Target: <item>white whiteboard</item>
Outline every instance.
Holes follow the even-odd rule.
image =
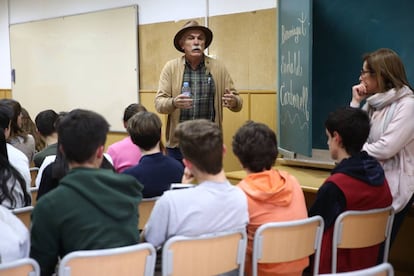
[[[122,120],[124,108],[130,104],[138,102],[138,69],[137,6],[130,6],[102,11],[11,25],[10,32],[11,65],[15,72],[15,80],[12,79],[12,92],[13,98],[29,111],[33,119],[39,111],[51,108],[58,112],[63,111],[69,111],[75,108],[94,110],[104,116],[111,125],[111,131],[125,131]]]

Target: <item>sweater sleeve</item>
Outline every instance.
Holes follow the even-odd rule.
[[[343,193],[336,185],[331,182],[325,182],[320,188],[317,193],[315,201],[308,211],[308,215],[311,216],[320,215],[324,220],[325,226],[325,230],[331,226],[335,223],[336,218],[345,210],[346,205],[346,201],[345,197]]]
[[[176,109],[173,103],[174,94],[179,94],[179,92],[173,94],[173,69],[172,71],[174,61],[169,61],[164,67],[160,75],[158,91],[157,91],[155,99],[155,107],[157,111],[162,114],[169,114],[175,111]]]
[[[168,201],[168,197],[165,193],[161,198],[157,200],[146,225],[144,229],[144,239],[148,242],[152,244],[156,248],[163,245],[165,241],[169,238],[168,232],[169,224],[171,223],[170,218],[170,210]]]
[[[368,154],[372,156],[378,160],[385,160],[391,158],[397,154],[409,143],[413,140],[414,124],[410,123],[406,123],[411,121],[414,116],[414,100],[407,100],[402,103],[396,108],[390,121],[384,132],[378,140],[372,143],[365,143],[362,149],[368,152]]]
[[[52,216],[50,212],[51,208],[47,205],[48,201],[43,200],[38,202],[32,213],[31,242],[30,257],[36,260],[40,266],[42,276],[48,276],[54,274],[58,259],[59,249],[59,240],[58,227],[52,223]]]

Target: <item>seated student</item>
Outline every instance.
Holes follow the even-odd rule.
[[[55,153],[45,156],[38,171],[35,181],[35,185],[39,188],[37,196],[38,199],[47,192],[57,187],[60,180],[66,174],[69,169],[68,165],[63,156],[58,149]],[[112,163],[112,160],[108,154],[104,152],[104,158],[101,165],[101,168],[111,169],[114,170]],[[61,120],[68,112],[60,112],[54,124],[54,127],[56,130]],[[57,142],[55,148],[58,148],[58,136],[56,132]]]
[[[29,256],[30,244],[30,239],[29,232],[27,228],[18,217],[15,216],[11,211],[4,207],[0,205],[0,263],[5,263],[25,258]]]
[[[126,169],[137,164],[141,157],[141,152],[139,148],[134,144],[129,136],[121,140],[112,144],[108,147],[107,152],[111,157],[113,161],[113,166],[117,172],[122,172]],[[125,128],[127,128],[128,120],[135,114],[141,111],[146,111],[146,108],[142,105],[138,103],[134,103],[125,108],[123,119],[123,123]]]
[[[22,176],[24,178],[27,189],[29,191],[31,184],[31,176],[29,168],[29,161],[26,155],[20,150],[13,146],[7,141],[6,148],[7,146],[7,152],[9,163],[14,165],[13,166]],[[1,118],[2,120],[1,124],[4,130],[8,130],[5,133],[7,140],[10,134],[11,129],[11,123],[8,123],[12,120],[14,112],[12,108],[8,104],[4,104],[0,99],[0,113],[2,113]]]
[[[245,266],[245,275],[252,275],[252,255],[254,235],[258,227],[265,223],[270,222],[288,221],[307,218],[307,210],[303,192],[297,179],[293,176],[286,172],[277,170],[271,168],[275,163],[278,153],[277,139],[275,133],[265,124],[249,121],[240,128],[235,135],[232,142],[233,151],[239,160],[247,174],[247,175],[238,185],[246,194],[248,201],[250,221],[247,228],[248,240],[248,245]],[[304,268],[308,266],[309,262],[308,257],[299,260],[286,263],[274,264],[258,264],[258,275],[302,275]]]
[[[37,152],[34,156],[34,163],[35,167],[41,168],[40,167],[46,156],[52,155],[56,155],[57,149],[57,132],[55,127],[55,123],[59,116],[53,109],[49,109],[40,112],[36,115],[35,119],[35,123],[38,131],[44,142],[46,147],[41,151]]]
[[[0,104],[5,104],[12,108],[13,112],[10,128],[10,134],[8,140],[9,143],[21,151],[27,156],[29,163],[32,162],[35,151],[35,142],[34,137],[30,134],[26,133],[22,128],[22,108],[19,102],[12,99],[1,99]]]
[[[10,132],[10,118],[11,112],[8,107],[0,106],[0,205],[1,205],[9,209],[20,208],[27,206],[31,204],[31,197],[29,191],[29,187],[21,173],[16,169],[10,159],[6,140]],[[26,156],[18,150],[14,149],[18,152],[27,160]]]
[[[320,215],[324,218],[325,226],[322,243],[319,273],[330,273],[331,269],[333,228],[336,218],[346,210],[366,210],[386,207],[392,205],[392,196],[381,165],[377,160],[361,150],[368,137],[370,126],[369,117],[365,111],[347,106],[330,113],[325,123],[328,147],[332,159],[337,161],[337,165],[319,189],[314,203],[309,210],[309,216]],[[367,248],[338,250],[338,272],[343,272],[361,269],[376,265],[379,252],[379,245]]]
[[[137,207],[142,197],[142,187],[132,176],[118,174],[111,170],[98,168],[102,162],[105,142],[109,128],[107,121],[100,115],[91,111],[77,109],[70,112],[63,118],[58,127],[59,147],[68,162],[70,170],[60,181],[58,187],[46,194],[37,203],[32,213],[31,244],[30,256],[39,262],[41,270],[41,275],[51,275],[54,271],[59,258],[73,251],[82,250],[111,248],[135,244],[139,240]]]
[[[142,194],[144,198],[159,196],[165,191],[170,189],[171,183],[177,183],[181,182],[184,169],[181,163],[175,159],[163,154],[160,147],[161,131],[162,123],[158,116],[154,113],[145,111],[141,111],[133,116],[129,119],[127,129],[133,143],[138,146],[142,154],[142,156],[138,164],[125,170],[123,173],[134,176],[144,187]]]
[[[33,136],[35,143],[35,151],[36,153],[44,149],[45,145],[45,143],[41,137],[40,133],[37,130],[36,124],[33,121],[29,113],[26,109],[22,107],[21,112],[22,116],[21,117],[21,127],[24,132]]]
[[[158,247],[163,245],[168,238],[178,235],[194,236],[204,234],[245,228],[249,220],[248,216],[247,201],[245,194],[227,180],[223,168],[223,155],[225,151],[222,133],[219,127],[212,122],[204,119],[184,121],[177,126],[175,134],[179,141],[180,148],[184,157],[185,170],[183,178],[185,182],[190,182],[195,178],[199,184],[192,188],[166,191],[157,201],[142,234],[143,239]]]

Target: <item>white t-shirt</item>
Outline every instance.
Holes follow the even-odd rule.
[[[36,187],[39,187],[44,169],[51,163],[55,161],[56,157],[56,155],[48,155],[50,156],[46,156],[40,167],[36,177],[35,182]],[[112,164],[114,164],[110,155],[106,153],[104,153],[105,158]]]
[[[27,157],[23,152],[11,145],[11,144],[7,143],[6,145],[7,149],[8,157],[10,163],[23,177],[26,183],[27,191],[29,194],[30,192],[31,180],[31,176],[29,168],[29,162]]]
[[[29,257],[30,243],[30,239],[29,232],[25,225],[12,212],[6,208],[0,205],[0,251],[1,263],[9,262],[23,258]]]
[[[194,236],[210,233],[241,229],[244,229],[249,221],[247,198],[242,190],[226,181],[225,183],[204,182],[193,188],[166,191],[156,202],[152,212],[144,230],[145,239],[156,247],[160,246],[170,238],[177,235]]]

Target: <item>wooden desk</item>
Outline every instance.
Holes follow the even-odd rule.
[[[296,177],[301,185],[304,192],[316,193],[321,185],[330,174],[330,170],[322,169],[312,169],[301,167],[290,166],[282,165],[278,165],[274,167],[281,171],[286,171]],[[236,184],[246,176],[246,172],[243,170],[238,171],[234,171],[225,173],[227,177],[231,183]]]

